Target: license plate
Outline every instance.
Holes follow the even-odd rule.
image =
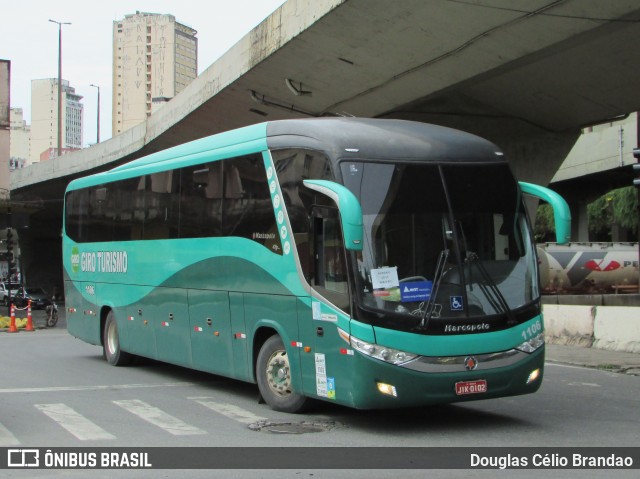
[[[469,381],[459,382],[455,384],[455,389],[456,395],[467,395],[472,394],[487,393],[487,380],[476,380],[474,381]]]

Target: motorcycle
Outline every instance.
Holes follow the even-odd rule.
[[[47,315],[46,322],[46,327],[53,327],[57,324],[58,318],[58,307],[53,298],[51,304],[46,306],[45,310]]]

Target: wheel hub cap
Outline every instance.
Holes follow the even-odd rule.
[[[281,396],[285,396],[291,394],[291,381],[289,363],[287,355],[285,351],[276,351],[271,356],[267,364],[267,373],[268,385],[273,392]]]

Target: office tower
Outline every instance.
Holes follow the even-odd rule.
[[[56,156],[58,128],[58,78],[49,79],[39,79],[31,81],[31,137],[30,160],[34,162],[51,158]],[[83,97],[75,93],[75,88],[70,86],[68,80],[62,80],[62,100],[63,104],[62,115],[62,153],[82,148],[83,130],[83,104],[79,102]]]
[[[24,117],[22,108],[10,108],[10,152],[9,169],[12,170],[21,168],[27,165],[30,157],[30,126],[26,124]]]
[[[113,23],[113,77],[112,132],[114,136],[144,121],[156,110],[185,88],[197,75],[197,45],[196,30],[176,22],[175,17],[171,15],[137,12]]]

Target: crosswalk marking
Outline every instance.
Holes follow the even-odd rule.
[[[35,407],[52,419],[74,436],[80,440],[111,440],[117,438],[71,408],[61,403],[54,404],[36,404]]]
[[[63,403],[50,403],[48,404],[33,404],[36,408],[81,441],[102,440],[109,440],[118,439],[113,435],[70,407]],[[156,407],[137,399],[128,400],[116,400],[110,401],[126,411],[135,415],[151,424],[161,428],[174,435],[203,435],[209,433],[167,413]],[[217,402],[214,397],[204,396],[187,398],[216,413],[243,424],[250,424],[268,420],[268,419],[229,403]],[[20,445],[20,441],[0,422],[0,447],[15,446]]]
[[[20,444],[16,437],[0,422],[0,447],[11,446],[15,446]]]
[[[193,400],[206,407],[229,418],[245,424],[249,424],[265,420],[267,420],[267,418],[259,416],[234,405],[212,401],[210,397],[191,397],[187,399]]]
[[[134,414],[144,420],[165,430],[174,435],[196,435],[207,434],[207,432],[202,430],[166,413],[159,409],[139,400],[120,400],[112,401],[113,403]]]

